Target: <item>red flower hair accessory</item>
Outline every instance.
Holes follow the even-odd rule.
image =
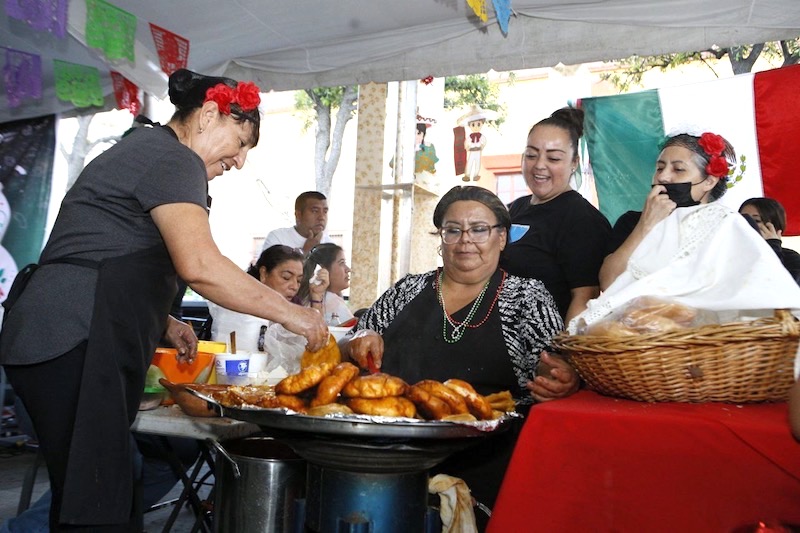
[[[698,143],[709,156],[720,156],[724,150],[726,144],[724,139],[720,136],[713,133],[707,132],[702,134],[698,142]]]
[[[725,180],[729,173],[728,163],[724,156],[722,155],[726,147],[726,142],[721,136],[710,132],[704,132],[701,136],[698,142],[699,146],[704,150],[709,157],[709,162],[705,168],[706,174]]]
[[[706,174],[717,177],[723,180],[727,178],[729,171],[727,160],[721,156],[712,156],[705,168]]]
[[[231,113],[231,104],[237,104],[241,110],[247,112],[256,109],[260,102],[260,96],[258,87],[253,82],[239,82],[235,89],[230,87],[224,83],[220,83],[215,86],[208,89],[204,103],[211,101],[216,102],[221,113],[228,115]]]

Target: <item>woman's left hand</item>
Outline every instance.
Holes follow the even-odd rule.
[[[781,240],[782,236],[782,232],[780,230],[776,230],[775,226],[770,222],[758,222],[759,231],[763,238],[766,240],[774,239]]]
[[[179,362],[192,363],[196,357],[198,340],[191,326],[170,316],[168,316],[167,327],[164,336],[166,340],[170,342],[177,351],[177,358]]]
[[[537,375],[533,380],[528,382],[526,387],[537,401],[542,402],[566,397],[576,392],[580,384],[579,378],[575,370],[564,360],[559,356],[543,351],[536,371]]]

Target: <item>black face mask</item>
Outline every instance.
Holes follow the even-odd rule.
[[[667,194],[670,199],[677,204],[677,207],[685,207],[698,205],[699,201],[693,199],[691,195],[691,189],[693,184],[689,182],[685,182],[683,183],[676,183],[662,184],[662,186],[666,188],[666,192],[661,194]]]

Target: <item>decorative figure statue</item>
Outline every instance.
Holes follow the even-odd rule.
[[[496,112],[489,110],[484,110],[477,105],[475,103],[466,114],[459,119],[459,123],[468,129],[465,136],[464,147],[467,153],[467,158],[465,170],[462,180],[466,182],[471,181],[478,181],[480,178],[481,160],[481,154],[487,142],[486,136],[480,131],[487,120],[493,120],[497,116]]]
[[[436,172],[435,165],[439,159],[436,154],[435,148],[433,144],[426,141],[426,137],[427,129],[437,122],[433,119],[417,115],[415,151],[415,168],[414,172],[416,182],[423,186],[431,186],[433,183],[433,176]]]

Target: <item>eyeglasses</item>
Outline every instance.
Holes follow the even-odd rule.
[[[490,225],[480,225],[471,227],[467,229],[462,229],[458,227],[446,227],[439,229],[439,233],[444,244],[456,244],[461,240],[462,234],[466,233],[472,243],[481,243],[485,242],[489,239],[492,229],[504,227],[502,224]]]

